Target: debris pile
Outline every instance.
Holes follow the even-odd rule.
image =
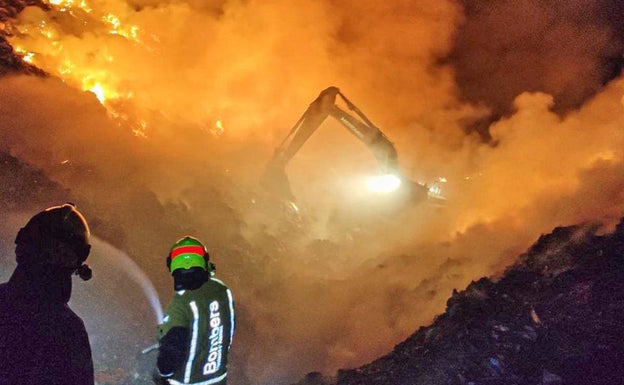
[[[612,385],[624,383],[624,343],[624,218],[613,233],[599,236],[600,227],[596,225],[582,225],[555,229],[551,234],[543,235],[497,282],[485,277],[474,281],[462,292],[455,291],[448,300],[446,312],[437,317],[431,326],[421,328],[387,355],[357,369],[340,370],[335,378],[324,377],[318,373],[311,373],[295,385],[379,385],[456,384],[466,385],[575,384]]]
[[[4,151],[0,150],[0,181],[2,188],[0,191],[0,211],[5,212],[24,210],[44,206],[51,201],[62,201],[70,199],[72,195],[68,190],[64,188],[59,184],[52,181],[40,171],[22,162],[17,158]]]
[[[6,38],[14,33],[10,21],[16,17],[26,6],[36,6],[46,10],[50,7],[39,0],[0,0],[0,77],[9,74],[19,73],[43,76],[45,72],[35,66],[28,63],[23,60],[22,56],[16,53]]]

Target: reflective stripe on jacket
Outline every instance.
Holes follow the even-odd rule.
[[[177,368],[168,381],[172,384],[189,384],[204,385],[215,384],[225,379],[227,372],[227,363],[229,350],[232,342],[235,325],[234,303],[231,291],[222,281],[211,278],[198,289],[177,292],[168,307],[164,318],[159,330],[159,340],[163,340],[164,336],[172,329],[178,327],[188,328],[189,333],[187,354],[183,364]]]

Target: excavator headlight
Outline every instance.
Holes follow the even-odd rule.
[[[374,193],[383,194],[392,192],[398,189],[401,185],[401,180],[398,175],[392,174],[387,174],[383,175],[379,175],[375,176],[369,178],[366,183],[368,190]]]

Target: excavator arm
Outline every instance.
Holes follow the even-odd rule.
[[[380,172],[385,173],[398,172],[397,154],[394,146],[382,132],[336,87],[331,86],[322,91],[319,95],[310,105],[277,149],[271,162],[272,166],[284,168],[310,137],[325,120],[329,116],[333,117],[345,127],[358,139],[370,148],[378,161]],[[338,96],[343,100],[350,110],[357,114],[359,119],[350,114],[336,105],[336,100]]]
[[[333,86],[325,89],[319,95],[309,106],[276,150],[273,157],[269,163],[263,180],[266,188],[289,200],[294,200],[284,168],[322,123],[330,116],[338,121],[352,134],[372,151],[378,162],[380,175],[393,175],[401,183],[399,178],[400,174],[396,150],[393,144],[378,127],[373,124],[338,88]],[[427,187],[410,181],[405,181],[418,202],[427,198]],[[340,96],[353,115],[336,105],[336,100]]]

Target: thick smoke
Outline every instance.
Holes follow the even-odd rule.
[[[550,94],[554,97],[554,109],[559,112],[565,112],[575,109],[599,90],[621,70],[622,64],[624,3],[609,0],[589,1],[582,0],[564,1],[551,0],[547,1],[531,0],[522,2],[505,0],[492,2],[465,0],[466,19],[459,29],[457,35],[458,43],[452,55],[457,66],[457,78],[464,97],[474,102],[484,103],[493,108],[496,115],[507,114],[511,111],[512,100],[525,91],[538,91]]]
[[[10,77],[0,78],[0,136],[3,148],[68,189],[94,219],[94,232],[128,252],[150,275],[165,299],[170,293],[170,280],[163,266],[166,249],[180,236],[190,231],[207,242],[220,276],[232,285],[240,311],[232,383],[292,383],[309,370],[327,371],[362,364],[385,352],[442,311],[451,291],[485,275],[498,274],[538,236],[556,226],[587,221],[608,222],[624,214],[623,117],[624,80],[616,79],[600,89],[598,57],[612,54],[612,37],[605,28],[567,29],[560,39],[575,49],[584,41],[594,42],[587,56],[571,55],[560,82],[550,81],[549,95],[490,68],[480,52],[462,51],[460,60],[447,60],[458,38],[462,46],[478,41],[499,42],[515,33],[502,3],[486,13],[501,30],[499,39],[487,28],[473,28],[470,35],[457,35],[475,21],[455,1],[402,1],[299,2],[274,1],[92,2],[92,12],[26,9],[14,26],[22,32],[9,41],[35,54],[33,61],[52,75],[48,78]],[[328,85],[338,85],[396,144],[403,170],[415,180],[426,181],[445,176],[447,201],[445,206],[411,205],[384,215],[354,200],[362,197],[351,178],[374,170],[372,153],[334,121],[325,122],[286,168],[302,214],[288,217],[282,206],[266,206],[258,182],[272,151],[319,92]],[[485,115],[488,109],[460,101],[468,89],[460,79],[468,72],[485,77],[500,73],[500,87],[475,100],[495,110],[512,100],[514,113],[489,127],[497,145],[491,146],[464,132],[465,127]],[[547,49],[504,59],[521,69],[539,60],[541,68],[562,68],[559,56]],[[568,105],[584,104],[562,117],[551,110],[558,100],[569,100]],[[100,15],[116,14],[122,27],[114,34]],[[542,28],[521,30],[529,49]],[[97,101],[95,83],[109,91],[104,107]],[[543,7],[540,16],[554,18],[557,7]],[[40,33],[42,19],[50,35]]]

